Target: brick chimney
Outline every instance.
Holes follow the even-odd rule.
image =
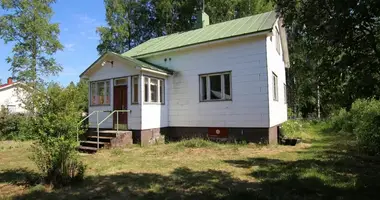
[[[7,80],[7,84],[9,85],[13,83],[13,81],[12,77],[9,77]]]

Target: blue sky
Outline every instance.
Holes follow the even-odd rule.
[[[61,32],[60,35],[60,41],[65,47],[63,51],[58,52],[55,56],[56,60],[63,67],[63,71],[58,76],[49,78],[49,79],[60,82],[62,85],[66,85],[72,81],[76,82],[79,81],[79,75],[91,64],[99,57],[96,48],[99,42],[99,37],[96,33],[96,27],[103,25],[106,25],[105,18],[105,9],[103,0],[59,0],[52,6],[55,13],[52,19],[52,23],[59,23]],[[12,73],[9,71],[10,65],[4,60],[11,55],[13,46],[10,44],[5,45],[4,41],[0,40],[0,78],[3,84]],[[4,12],[0,10],[0,15]]]

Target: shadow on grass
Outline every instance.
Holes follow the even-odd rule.
[[[39,191],[31,192],[15,197],[15,199],[108,199],[268,199],[258,195],[259,188],[257,183],[246,182],[234,178],[227,172],[213,170],[203,171],[193,171],[187,168],[177,168],[167,176],[158,174],[148,173],[121,173],[112,175],[88,177],[81,183],[72,186],[54,190],[50,192],[46,191]],[[17,176],[18,172],[12,171],[8,171],[0,174],[0,177],[10,177],[2,179],[0,183],[5,181],[7,182],[11,181],[13,177]]]
[[[260,180],[261,195],[279,199],[378,199],[378,191],[380,188],[380,158],[371,156],[362,155],[355,149],[355,145],[353,141],[350,137],[345,138],[341,135],[326,135],[310,147],[309,150],[296,152],[298,159],[294,161],[266,158],[250,158],[242,160],[226,160],[225,162],[240,168],[253,168],[250,175]]]

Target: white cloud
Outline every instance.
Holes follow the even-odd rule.
[[[72,52],[76,50],[75,49],[74,46],[77,44],[71,43],[66,43],[68,44],[64,44],[65,50]]]

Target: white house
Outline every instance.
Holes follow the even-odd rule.
[[[13,82],[12,78],[8,78],[6,84],[0,85],[0,109],[6,109],[11,113],[24,113],[27,111],[24,109],[24,105],[21,101],[17,92],[17,82]]]
[[[287,120],[285,68],[289,67],[289,62],[286,33],[282,25],[282,20],[276,16],[276,12],[269,12],[216,24],[209,25],[208,16],[203,12],[200,18],[199,28],[187,32],[177,33],[152,39],[122,54],[118,54],[110,52],[102,55],[79,76],[90,80],[89,101],[90,99],[89,112],[102,111],[97,119],[96,114],[90,117],[90,127],[95,129],[97,123],[108,115],[108,111],[129,109],[130,113],[120,114],[118,122],[133,133],[133,138],[139,140],[143,143],[159,134],[163,134],[169,138],[177,139],[197,136],[204,137],[214,137],[268,143],[277,143],[278,126]],[[114,129],[117,120],[114,115],[99,126],[103,129]]]

